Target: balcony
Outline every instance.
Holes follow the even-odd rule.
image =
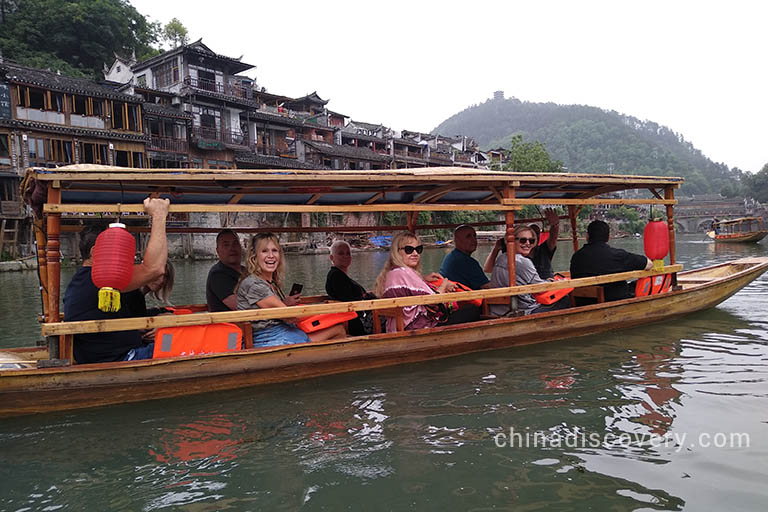
[[[252,99],[252,90],[238,85],[218,83],[212,80],[195,78],[188,76],[186,76],[184,80],[184,84],[196,89],[234,97],[244,99]]]
[[[188,153],[188,144],[186,140],[160,136],[150,135],[150,141],[149,139],[148,149],[152,150],[172,152],[183,153]]]
[[[248,146],[247,134],[239,131],[225,130],[219,130],[209,127],[198,126],[192,128],[192,137],[198,140],[215,141],[225,144],[244,146]]]

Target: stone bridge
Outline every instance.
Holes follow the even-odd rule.
[[[737,198],[728,199],[708,196],[699,198],[681,198],[675,208],[675,216],[676,232],[681,233],[689,233],[704,232],[710,229],[713,218],[716,217],[720,220],[725,220],[748,216],[768,216],[768,212],[758,203],[751,199]]]

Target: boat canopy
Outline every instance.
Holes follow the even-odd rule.
[[[545,173],[519,173],[447,167],[389,170],[276,170],[142,169],[81,164],[56,168],[33,168],[28,171],[27,181],[47,185],[53,183],[61,192],[60,204],[45,204],[45,213],[79,212],[141,212],[141,199],[150,194],[171,198],[171,212],[236,211],[295,212],[413,211],[418,210],[516,210],[527,204],[583,205],[588,204],[660,204],[669,206],[676,203],[672,194],[665,195],[665,190],[677,188],[683,183],[683,178],[597,174]],[[636,196],[596,199],[607,194],[639,189],[648,191],[646,200]]]

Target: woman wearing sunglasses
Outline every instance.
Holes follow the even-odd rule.
[[[250,240],[246,262],[246,271],[235,289],[238,310],[293,306],[300,302],[300,294],[285,296],[281,288],[285,272],[283,253],[277,237],[271,233],[263,233],[255,236]],[[270,319],[252,322],[254,346],[262,347],[301,343],[312,341],[320,341],[345,337],[346,332],[342,325],[336,325],[308,334],[298,328],[290,320]]]
[[[408,232],[401,232],[393,238],[388,259],[376,280],[375,287],[375,295],[385,298],[401,297],[451,292],[455,291],[455,284],[444,278],[435,290],[422,278],[421,257],[423,246],[415,234]],[[450,311],[444,305],[416,305],[402,308],[405,329],[410,330],[436,326],[440,324],[454,324],[476,320],[479,316],[479,309],[475,306],[467,306]],[[387,318],[387,333],[396,331],[395,318]],[[440,277],[432,273],[427,278]]]
[[[521,286],[542,283],[549,281],[541,279],[530,257],[532,252],[539,242],[536,232],[527,225],[519,225],[514,230],[516,285]],[[491,288],[508,287],[510,282],[506,253],[506,245],[502,240],[499,245],[501,254],[496,257],[491,276],[490,284]],[[569,306],[568,298],[566,297],[553,304],[545,306],[539,304],[531,294],[517,295],[518,310],[526,314],[563,309]],[[493,315],[502,316],[510,312],[510,307],[506,305],[490,305],[490,311]]]

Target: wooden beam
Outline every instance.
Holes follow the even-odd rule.
[[[304,204],[309,205],[311,205],[315,203],[322,195],[323,194],[318,193],[316,194],[315,194]]]
[[[164,315],[149,317],[71,322],[46,323],[42,324],[41,332],[43,336],[99,332],[105,332],[178,326],[199,325],[222,322],[236,322],[309,316],[318,314],[385,309],[389,308],[441,303],[447,300],[460,301],[537,293],[569,287],[582,287],[681,271],[683,265],[671,265],[658,272],[652,270],[634,271],[600,276],[514,287],[486,289],[464,292],[348,302],[336,302],[286,307],[211,313],[200,313],[185,315]]]
[[[366,205],[372,204],[374,203],[380,199],[385,197],[386,192],[379,192],[375,194],[370,198],[363,203]]]
[[[237,204],[243,198],[243,194],[233,194],[227,202],[227,204]]]
[[[572,199],[556,199],[552,198],[540,199],[523,199],[518,198],[514,199],[504,199],[503,205],[519,205],[521,206],[530,204],[537,205],[603,205],[607,204],[622,205],[641,205],[645,204],[654,205],[673,205],[677,204],[677,200],[657,199],[580,199],[576,198]]]
[[[337,213],[391,211],[399,212],[410,211],[425,211],[425,206],[421,204],[326,205],[241,205],[175,204],[171,203],[168,211],[172,213],[184,212],[188,213],[199,212],[257,212],[280,213],[301,213],[322,212]],[[143,205],[135,204],[124,204],[120,205],[110,204],[57,204],[45,203],[44,212],[48,214],[63,213],[139,213],[144,212]],[[515,205],[489,205],[488,204],[430,204],[428,209],[434,211],[514,211],[522,208]]]

